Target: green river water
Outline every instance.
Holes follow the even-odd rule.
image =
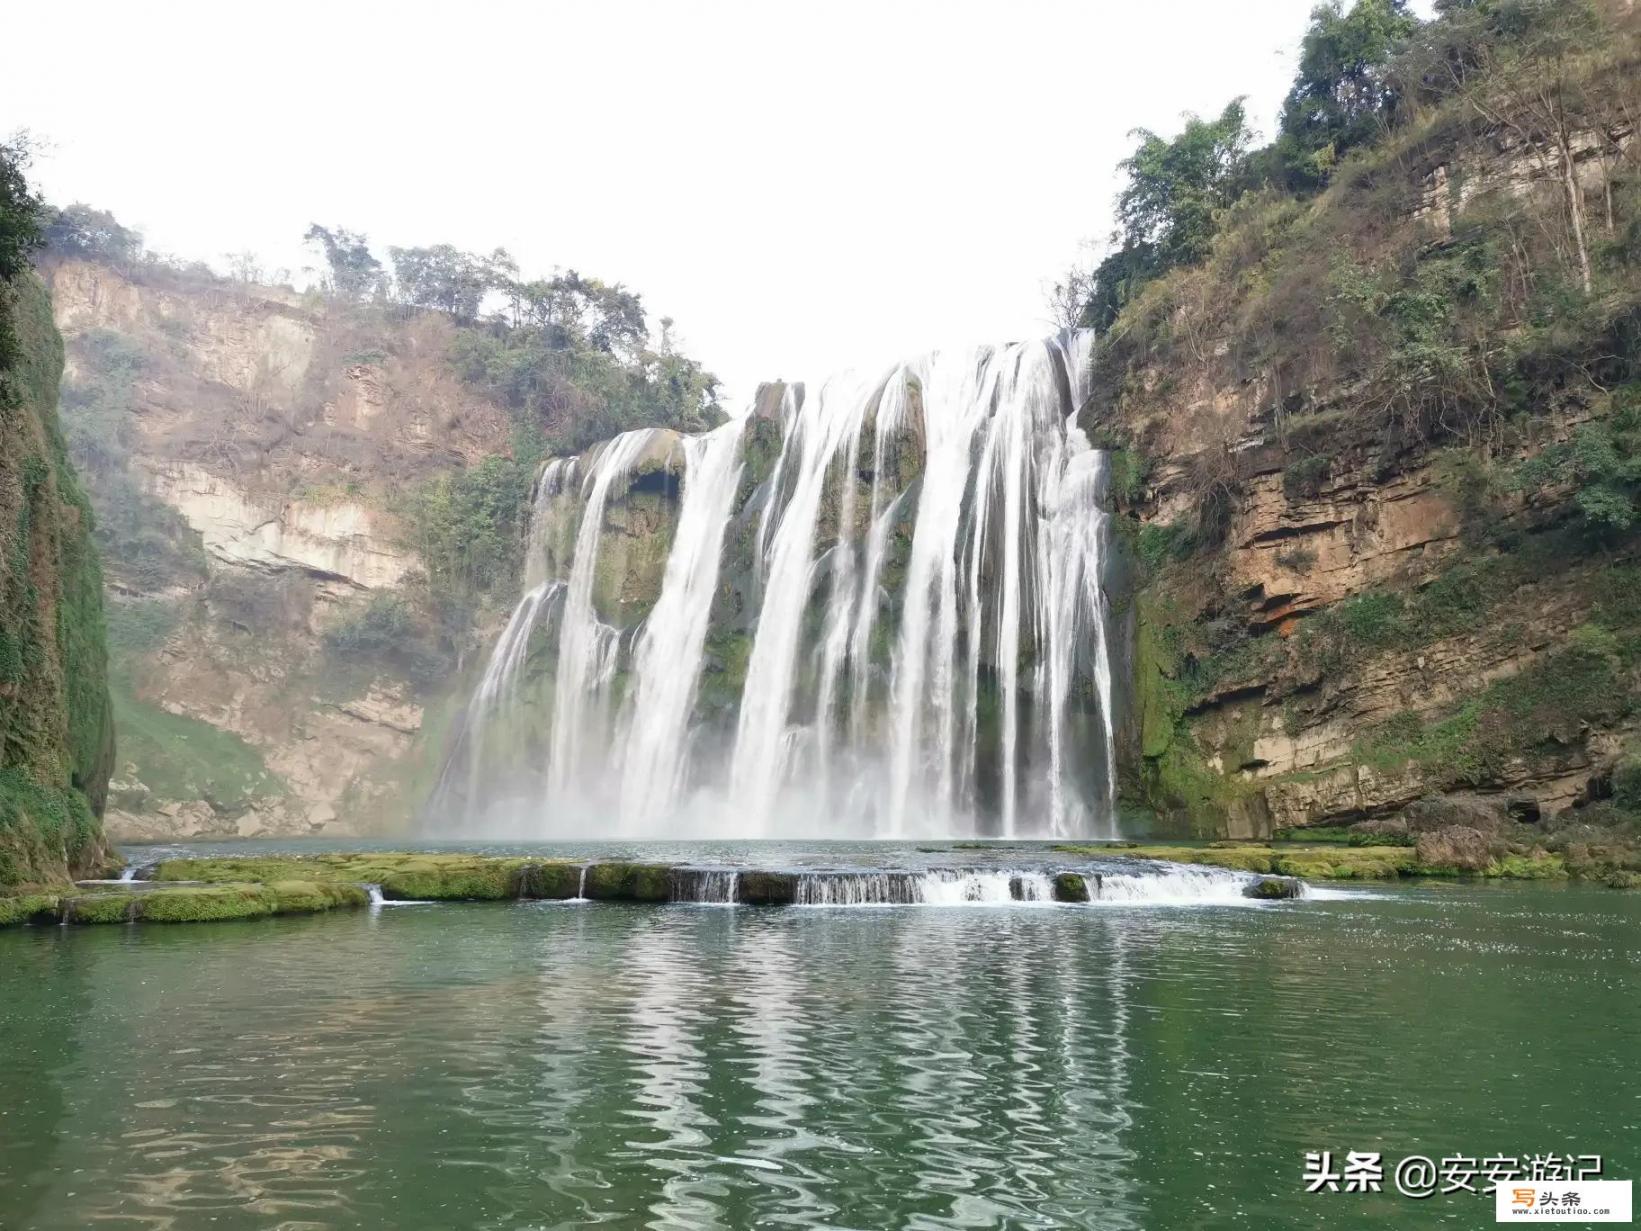
[[[71,1228],[1068,1227],[1492,1226],[1491,1199],[1462,1192],[1420,1200],[1383,1193],[1304,1193],[1306,1150],[1473,1156],[1602,1153],[1607,1178],[1641,1178],[1641,895],[1578,887],[1429,885],[1366,891],[1349,898],[1235,906],[751,908],[540,903],[403,906],[333,916],[208,925],[10,929],[0,935],[0,1228]]]

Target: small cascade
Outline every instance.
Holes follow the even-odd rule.
[[[1045,872],[1016,870],[938,869],[918,872],[904,871],[820,872],[798,874],[794,900],[797,905],[852,906],[875,905],[963,905],[1050,902],[1054,900],[1052,877]]]
[[[1085,875],[1091,901],[1159,904],[1226,903],[1245,903],[1244,888],[1258,878],[1253,874],[1206,866],[1161,864],[1154,870],[1132,873],[1105,873]]]
[[[677,868],[670,873],[670,900],[674,902],[709,904],[734,904],[737,897],[738,873],[732,870]]]
[[[379,883],[364,883],[361,887],[366,890],[371,908],[375,909],[384,905],[386,901]]]
[[[921,890],[922,874],[906,872],[813,872],[798,875],[794,896],[794,904],[813,906],[850,906],[918,903],[922,901]]]
[[[136,878],[138,870],[137,865],[129,864],[122,869],[116,883],[128,883],[133,882]]]

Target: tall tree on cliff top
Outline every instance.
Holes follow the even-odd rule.
[[[1252,134],[1241,98],[1231,101],[1217,118],[1207,120],[1190,115],[1181,133],[1170,140],[1143,128],[1130,134],[1139,140],[1134,152],[1118,165],[1127,180],[1115,203],[1119,227],[1113,238],[1116,248],[1095,270],[1083,324],[1106,329],[1140,286],[1170,269],[1205,258],[1215,231],[1217,214],[1242,191]]]
[[[1279,173],[1293,190],[1304,192],[1324,186],[1341,156],[1371,142],[1381,133],[1396,103],[1396,92],[1387,66],[1420,25],[1407,8],[1407,0],[1360,0],[1347,12],[1338,0],[1314,8],[1303,42],[1297,76],[1283,104],[1274,154]]]
[[[372,293],[380,284],[383,273],[382,266],[370,251],[365,234],[340,228],[327,228],[314,223],[304,235],[305,242],[319,248],[327,263],[327,289],[333,294],[343,298],[356,300]]]

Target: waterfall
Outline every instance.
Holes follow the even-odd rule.
[[[790,423],[777,467],[777,475],[793,470],[792,491],[769,538],[763,604],[743,692],[730,772],[730,794],[736,806],[762,832],[773,818],[777,793],[785,774],[789,745],[787,730],[801,628],[812,585],[814,538],[826,474],[842,440],[858,438],[860,420],[867,407],[864,392],[853,378],[839,377],[827,383],[811,408],[800,404]]]
[[[616,669],[620,632],[599,620],[594,607],[593,593],[606,505],[612,485],[623,478],[653,436],[651,430],[643,429],[618,436],[597,453],[584,480],[584,503],[566,595],[559,637],[550,755],[547,775],[549,799],[565,797],[588,770],[602,770],[602,764],[590,765],[585,754],[586,740]]]
[[[684,788],[684,751],[695,698],[711,606],[716,587],[724,533],[741,473],[739,449],[745,420],[736,420],[684,445],[686,470],[676,536],[667,563],[659,599],[645,625],[634,655],[635,686],[629,694],[623,726],[625,731],[620,790],[622,823],[629,828],[666,815]]]
[[[749,414],[697,437],[650,429],[627,433],[579,457],[549,461],[537,482],[521,600],[493,648],[440,784],[463,786],[465,807],[436,809],[435,824],[531,836],[850,837],[1108,837],[1116,835],[1112,646],[1104,585],[1109,547],[1107,459],[1076,425],[1087,387],[1088,335],[1074,334],[1039,341],[932,353],[876,373],[762,390]],[[959,886],[935,878],[914,892],[1031,894],[1030,882]],[[914,893],[890,875],[861,893]],[[506,796],[502,783],[535,779],[535,792]],[[659,455],[678,484],[655,483]]]

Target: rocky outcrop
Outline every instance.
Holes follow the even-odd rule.
[[[109,524],[126,529],[130,549],[110,561],[116,702],[123,737],[108,831],[116,840],[359,832],[402,820],[427,771],[415,751],[430,707],[436,727],[455,706],[462,679],[422,667],[411,655],[332,653],[326,639],[367,617],[373,603],[406,603],[422,569],[399,511],[411,486],[508,448],[508,416],[461,385],[450,369],[451,326],[437,316],[364,314],[314,296],[149,267],[128,271],[81,260],[48,260],[43,268],[67,345],[70,439],[98,460],[87,481]]]

